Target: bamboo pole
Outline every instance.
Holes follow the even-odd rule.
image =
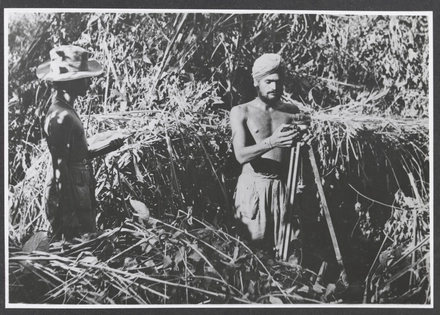
[[[280,228],[280,232],[279,232],[277,245],[278,255],[279,259],[282,259],[283,255],[284,244],[286,231],[287,215],[287,210],[285,214],[281,217]],[[295,153],[295,148],[291,148],[289,164],[289,168],[287,181],[286,186],[286,190],[289,194],[291,190],[292,178],[293,172],[293,168]],[[290,199],[290,196],[287,196],[286,200],[286,204]],[[287,205],[286,208],[287,209]]]
[[[343,262],[336,235],[329,210],[326,200],[320,177],[318,168],[312,146],[309,149],[309,157],[313,171],[318,191],[321,201],[322,206],[324,210],[325,216],[330,234],[334,249],[337,261],[342,273],[346,275],[345,268]]]
[[[414,177],[411,172],[408,172],[408,176],[415,196],[418,203],[418,204],[422,204],[422,199],[418,191],[415,181]],[[417,215],[418,215],[417,211],[412,211],[413,219],[413,239],[412,241],[414,248],[417,246],[417,230],[418,220]],[[412,271],[410,274],[410,279],[409,283],[410,287],[412,287],[414,283],[414,274]],[[416,257],[416,251],[414,251],[412,257],[412,265],[415,265]]]
[[[288,256],[289,246],[291,238],[292,230],[292,226],[291,226],[293,215],[294,208],[294,204],[296,192],[298,169],[300,151],[301,143],[297,143],[295,154],[295,159],[292,178],[292,183],[290,189],[288,208],[285,209],[288,211],[287,234],[286,232],[285,242],[284,247],[285,245],[283,260],[287,262]]]
[[[292,229],[291,222],[293,214],[293,207],[295,199],[298,170],[299,159],[301,143],[297,142],[296,148],[291,148],[291,153],[289,165],[289,171],[287,185],[288,196],[287,201],[285,217],[282,228],[283,228],[282,239],[279,250],[280,250],[279,255],[280,259],[287,261],[290,241]]]
[[[316,279],[315,284],[318,284],[322,285],[322,281],[325,273],[328,267],[328,263],[325,261],[323,261],[320,268],[319,272]]]

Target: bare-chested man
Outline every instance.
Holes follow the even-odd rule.
[[[291,125],[301,111],[294,105],[281,102],[281,97],[283,90],[284,63],[281,57],[276,54],[265,54],[255,61],[252,74],[259,95],[252,101],[232,108],[230,118],[235,155],[237,160],[242,166],[242,172],[238,180],[235,196],[235,216],[238,220],[238,232],[259,247],[269,250],[273,250],[279,248],[277,242],[280,231],[280,225],[285,212],[285,184],[288,171],[288,160],[291,147],[301,139],[301,135]],[[294,231],[293,235],[299,235]]]

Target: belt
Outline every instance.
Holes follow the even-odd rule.
[[[256,172],[244,172],[239,176],[246,177],[250,177],[262,179],[281,180],[281,176],[279,174],[275,174]]]
[[[68,163],[68,167],[84,167],[86,169],[91,169],[92,165],[91,166],[91,161],[88,159],[82,159],[84,160],[73,161]]]

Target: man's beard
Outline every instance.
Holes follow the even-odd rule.
[[[258,97],[265,103],[272,106],[278,103],[281,98],[281,97],[280,93],[276,92],[271,93],[267,93],[273,95],[273,97],[272,98],[268,98],[265,94],[264,96],[258,89]]]

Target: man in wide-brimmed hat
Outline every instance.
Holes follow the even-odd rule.
[[[242,172],[239,177],[235,194],[235,216],[237,220],[239,234],[250,241],[256,246],[271,252],[278,251],[280,246],[279,242],[282,222],[286,211],[286,201],[285,174],[289,173],[286,167],[290,149],[297,141],[302,141],[304,135],[296,130],[292,124],[297,117],[302,116],[310,121],[310,117],[303,115],[297,115],[301,112],[297,106],[282,101],[284,70],[284,62],[279,54],[264,54],[255,61],[252,70],[252,74],[258,95],[255,99],[247,103],[232,107],[230,118],[234,151],[237,160],[242,166]],[[294,226],[295,232],[293,237],[298,238],[298,226]]]
[[[107,140],[106,144],[101,143],[94,146],[102,149],[91,149],[88,145],[83,125],[77,113],[73,107],[77,96],[85,96],[91,82],[90,78],[101,74],[103,70],[101,65],[95,60],[89,58],[89,53],[83,48],[71,45],[56,47],[50,51],[50,60],[37,68],[37,78],[53,82],[55,92],[44,123],[44,130],[51,156],[53,165],[45,192],[46,209],[47,217],[51,224],[54,239],[71,239],[82,234],[96,231],[95,216],[95,184],[90,159],[117,149],[124,143],[121,139]]]

